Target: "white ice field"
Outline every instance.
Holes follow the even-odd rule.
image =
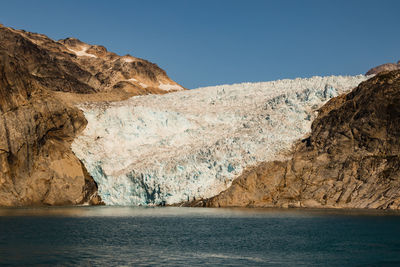
[[[107,205],[156,205],[161,203],[172,204],[194,199],[211,197],[226,189],[231,183],[246,167],[262,161],[280,159],[284,157],[283,152],[288,151],[294,142],[308,134],[317,109],[329,99],[352,89],[368,78],[362,75],[356,76],[335,76],[253,83],[247,83],[207,87],[161,95],[150,95],[133,97],[125,101],[105,104],[80,105],[88,121],[86,129],[72,144],[73,151],[82,161],[99,186],[99,194]]]

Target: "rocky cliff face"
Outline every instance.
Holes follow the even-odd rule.
[[[313,122],[311,135],[297,144],[290,160],[284,161],[265,162],[253,168],[250,168],[234,181],[231,187],[217,196],[205,201],[192,202],[191,205],[202,205],[214,207],[240,206],[261,207],[371,208],[388,209],[400,209],[400,71],[380,72],[377,76],[362,83],[350,93],[333,99],[320,109],[317,119]]]
[[[97,186],[80,161],[73,153],[70,147],[74,137],[84,129],[87,122],[82,112],[70,104],[91,101],[107,101],[124,99],[136,94],[161,93],[184,89],[168,78],[165,72],[150,62],[129,56],[122,57],[107,51],[104,47],[89,45],[72,38],[58,41],[54,41],[44,35],[15,30],[0,25],[0,206],[35,205],[64,205],[90,203],[98,205],[101,201],[97,194]]]

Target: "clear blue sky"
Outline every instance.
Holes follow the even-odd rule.
[[[267,81],[276,79],[338,74],[350,75],[364,73],[371,67],[388,62],[394,62],[400,59],[400,1],[380,0],[344,1],[336,0],[294,1],[278,0],[274,1],[240,0],[192,0],[90,1],[30,1],[10,0],[1,2],[0,15],[0,22],[7,26],[45,34],[54,39],[73,37],[92,44],[100,44],[121,55],[128,54],[150,60],[166,70],[170,77],[188,88],[229,83],[253,81]]]

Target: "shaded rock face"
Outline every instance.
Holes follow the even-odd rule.
[[[388,63],[380,65],[369,70],[366,74],[367,75],[373,75],[379,73],[383,71],[388,71],[399,70],[400,68],[400,61],[398,61],[396,65],[396,63]]]
[[[104,47],[87,45],[75,39],[67,39],[56,42],[43,35],[14,30],[0,25],[0,206],[47,205],[102,204],[101,200],[97,193],[97,186],[80,161],[71,150],[71,142],[86,126],[87,122],[82,112],[71,104],[89,101],[99,101],[120,100],[136,94],[157,93],[165,93],[169,83],[176,89],[179,85],[169,79],[165,72],[153,64],[144,60],[133,58],[123,62],[123,58],[107,51]],[[93,53],[93,56],[82,55],[82,48],[88,53]],[[164,91],[155,85],[163,84]]]
[[[240,206],[263,207],[298,207],[333,208],[361,208],[400,209],[400,71],[380,72],[377,76],[362,83],[350,93],[333,99],[320,109],[318,118],[313,122],[311,135],[297,144],[290,160],[286,161],[265,162],[253,168],[247,170],[233,182],[232,186],[217,196],[207,200],[190,203],[190,205],[202,205],[214,207]]]

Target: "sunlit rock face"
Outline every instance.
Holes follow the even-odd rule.
[[[366,76],[349,76],[314,77],[306,79],[283,80],[258,83],[247,83],[201,88],[162,95],[137,96],[121,102],[103,104],[80,105],[88,122],[86,129],[72,144],[73,151],[81,160],[99,186],[99,193],[105,203],[111,205],[143,205],[172,204],[195,199],[211,197],[226,189],[237,176],[247,167],[259,162],[285,158],[285,154],[295,142],[310,132],[310,127],[318,108],[331,98],[350,90],[366,79]]]

